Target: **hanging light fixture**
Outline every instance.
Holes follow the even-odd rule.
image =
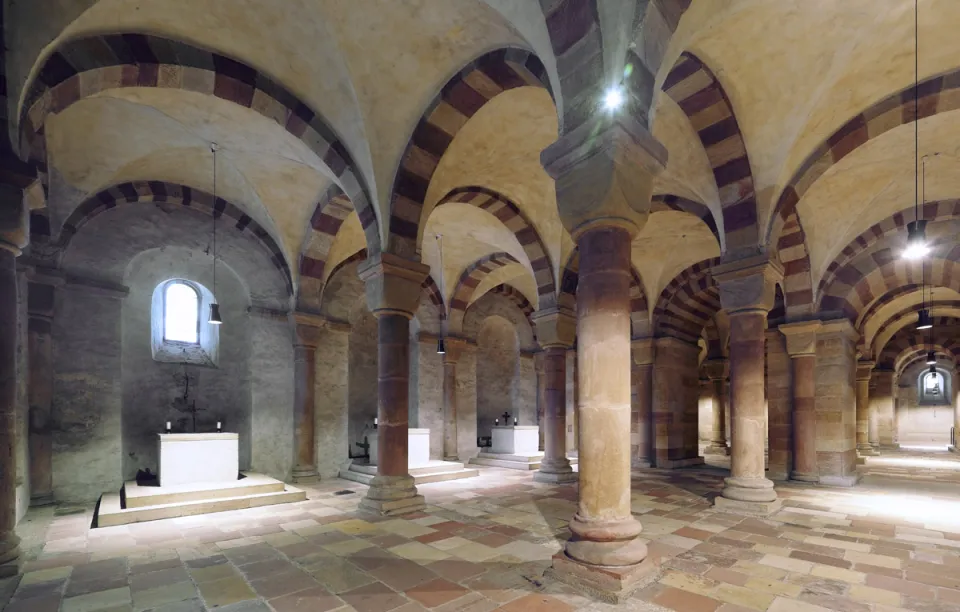
[[[440,280],[441,308],[440,335],[438,339],[437,353],[442,355],[446,353],[444,341],[444,331],[446,318],[445,313],[445,308],[444,304],[445,296],[443,289],[444,274],[442,252],[442,235],[438,233],[436,237],[437,241],[439,254],[439,265],[440,269],[439,274]]]
[[[931,329],[933,326],[932,319],[928,308],[922,308],[919,313],[917,326],[916,327],[917,330],[922,330]]]
[[[213,158],[213,202],[212,206],[213,224],[212,254],[213,258],[213,292],[214,298],[210,305],[210,314],[208,322],[212,325],[221,325],[222,321],[219,306],[216,300],[216,234],[217,210],[217,155],[218,145],[215,143],[211,143],[211,150]]]
[[[931,350],[932,351],[928,351],[926,360],[926,364],[929,365],[935,365],[937,361],[936,358],[935,352]]]
[[[929,373],[932,374],[936,374],[937,372],[936,367],[935,365],[931,365],[929,369]]]
[[[929,247],[927,243],[925,230],[927,221],[920,219],[920,203],[925,197],[925,156],[923,173],[924,181],[924,192],[921,196],[921,176],[919,148],[919,49],[918,0],[915,0],[915,87],[914,92],[916,116],[914,120],[915,134],[915,221],[908,223],[908,234],[907,247],[902,254],[904,258],[913,260],[922,259],[929,253]]]

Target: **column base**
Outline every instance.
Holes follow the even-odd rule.
[[[959,448],[955,445],[951,445],[947,447],[949,451],[955,453],[960,453],[960,448]]]
[[[789,479],[789,474],[785,471],[783,471],[779,468],[775,469],[766,469],[766,478],[772,481],[785,481]]]
[[[819,484],[827,486],[842,487],[848,487],[856,485],[861,479],[861,474],[853,474],[855,475],[841,476],[831,476],[829,475],[825,476],[821,475],[819,478]]]
[[[856,449],[859,456],[876,456],[880,454],[873,446],[869,445],[858,445]]]
[[[694,466],[703,465],[705,462],[702,456],[676,460],[657,460],[655,467],[667,469],[675,469]]]
[[[887,444],[881,443],[879,447],[880,451],[887,450],[900,450],[900,443],[891,443]]]
[[[52,492],[31,496],[30,507],[43,507],[53,505],[55,502],[54,497]]]
[[[648,558],[638,564],[620,567],[592,565],[582,563],[571,558],[563,550],[554,555],[552,565],[545,573],[546,577],[552,578],[571,586],[587,595],[612,604],[622,604],[636,591],[656,581],[660,576],[660,567],[658,562]]]
[[[393,516],[422,511],[426,506],[424,497],[418,494],[412,477],[408,475],[402,476],[385,476],[377,475],[372,479],[366,495],[359,503],[359,509],[385,516]]]
[[[556,484],[570,484],[578,481],[579,475],[571,470],[570,472],[546,472],[539,470],[534,473],[533,477],[534,481],[543,483]]]
[[[712,443],[703,450],[704,455],[715,455],[730,456],[730,449],[724,443],[723,445]]]
[[[292,475],[292,480],[294,484],[311,484],[318,483],[320,480],[317,470],[312,468],[294,468]]]
[[[781,499],[765,502],[757,502],[729,499],[722,496],[717,496],[714,501],[714,508],[720,511],[739,514],[745,514],[755,516],[768,516],[775,513],[781,509],[783,503]]]
[[[742,477],[729,477],[724,480],[725,485],[721,495],[727,500],[754,503],[771,503],[777,500],[773,482],[763,477],[746,478]]]
[[[818,483],[820,479],[818,474],[797,472],[795,471],[790,474],[790,480],[813,483]]]
[[[648,469],[653,467],[652,461],[647,460],[633,460],[631,463],[631,469]]]
[[[20,538],[13,533],[9,533],[0,538],[0,579],[14,576],[20,573],[20,550],[19,548]]]
[[[452,456],[444,456],[442,461],[458,463],[462,461],[458,455],[454,455]]]

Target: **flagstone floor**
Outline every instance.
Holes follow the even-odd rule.
[[[22,577],[0,581],[0,608],[5,612],[79,612],[112,611],[196,612],[213,609],[229,612],[357,611],[524,612],[583,610],[676,610],[682,612],[817,612],[825,610],[875,612],[960,610],[960,457],[942,451],[886,452],[863,467],[864,483],[848,490],[788,485],[777,486],[786,507],[772,518],[763,520],[712,511],[710,500],[719,491],[724,470],[713,467],[673,471],[645,470],[633,473],[633,509],[643,523],[651,554],[662,562],[662,578],[619,607],[594,601],[542,576],[568,532],[564,524],[575,508],[576,487],[535,484],[532,474],[486,467],[476,479],[420,486],[429,504],[426,512],[397,519],[381,519],[355,511],[365,486],[334,479],[308,489],[309,499],[302,503],[91,530],[92,507],[79,514],[56,517],[51,509],[30,512],[19,528],[28,559]]]

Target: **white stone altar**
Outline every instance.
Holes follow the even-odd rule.
[[[427,465],[430,461],[430,429],[426,428],[410,428],[408,431],[408,467],[415,467]],[[374,429],[367,437],[369,448],[369,465],[376,465],[378,460],[378,430]]]
[[[164,487],[202,483],[211,483],[236,481],[239,475],[238,444],[238,433],[178,433],[176,434],[158,434],[159,456],[159,486]]]
[[[496,426],[492,428],[492,444],[490,452],[497,454],[518,455],[537,454],[539,446],[539,426],[520,426]]]

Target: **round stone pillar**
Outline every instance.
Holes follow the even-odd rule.
[[[632,340],[632,352],[634,367],[632,373],[636,389],[635,410],[636,414],[633,420],[635,425],[636,447],[632,462],[633,468],[650,468],[654,462],[654,426],[653,403],[653,375],[655,351],[655,343],[651,338]]]
[[[294,316],[295,322],[294,353],[294,447],[296,451],[296,460],[293,472],[294,483],[308,483],[317,481],[315,423],[316,352],[319,341],[320,329],[314,316],[297,312]]]
[[[16,354],[18,310],[18,287],[15,260],[20,251],[0,238],[0,578],[16,575],[19,569],[19,537],[15,534],[16,518],[16,415],[17,381]]]
[[[537,338],[543,348],[542,353],[544,388],[544,418],[541,428],[544,433],[544,456],[539,470],[533,475],[536,481],[554,483],[568,483],[577,481],[577,475],[573,470],[567,457],[566,380],[567,370],[566,365],[567,351],[575,336],[576,322],[572,312],[561,308],[552,308],[537,312],[533,317],[537,332]]]
[[[819,482],[819,470],[817,462],[816,437],[815,380],[817,331],[821,325],[820,321],[806,321],[781,325],[779,328],[786,338],[786,347],[792,363],[793,401],[793,468],[790,475],[790,479],[806,482]]]
[[[870,395],[869,391],[870,379],[875,362],[862,360],[857,363],[856,374],[856,449],[859,457],[874,456],[878,454],[869,441],[870,417]]]
[[[712,410],[712,421],[709,445],[704,450],[704,454],[711,454],[728,456],[730,452],[726,440],[726,409],[728,361],[724,359],[714,359],[703,363],[710,386],[710,395]]]
[[[29,444],[31,507],[40,507],[54,503],[52,484],[52,449],[51,412],[53,381],[53,362],[51,333],[54,311],[55,289],[63,284],[63,278],[41,270],[33,270],[28,285],[28,360]]]
[[[753,514],[766,515],[778,510],[783,503],[777,497],[772,480],[765,478],[765,458],[764,454],[767,420],[765,396],[765,335],[767,315],[772,304],[776,282],[782,278],[782,268],[775,262],[761,256],[754,259],[723,264],[714,268],[713,277],[719,283],[721,304],[729,316],[729,355],[731,414],[731,476],[725,479],[724,491],[714,500],[718,509]]]
[[[378,253],[361,266],[358,274],[366,284],[368,306],[378,320],[378,457],[377,475],[372,479],[366,495],[359,504],[362,509],[384,515],[396,515],[422,510],[425,506],[424,497],[418,494],[408,466],[409,388],[410,371],[409,358],[409,333],[410,321],[418,305],[421,285],[430,270],[427,266],[387,253]]]

